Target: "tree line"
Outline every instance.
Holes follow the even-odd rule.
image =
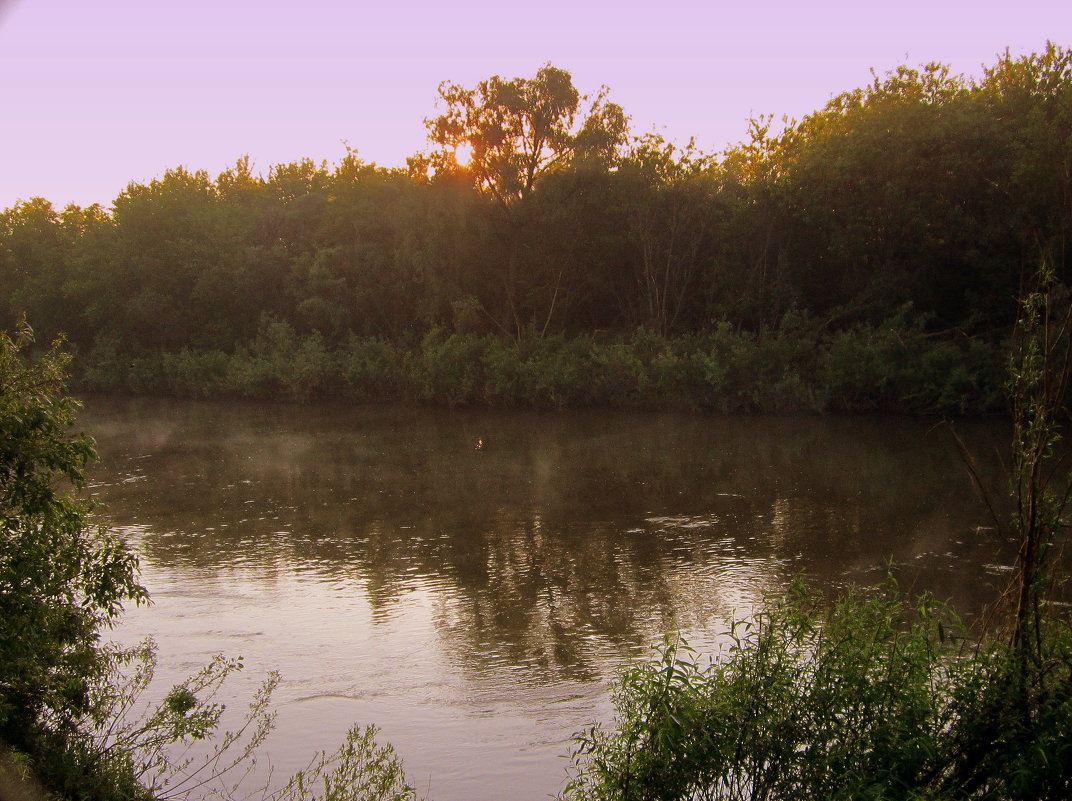
[[[975,365],[960,389],[941,388],[954,408],[1000,384],[1001,352],[1017,312],[1016,297],[1041,263],[1067,281],[1072,208],[1072,53],[1051,43],[1040,54],[1001,56],[977,78],[954,75],[942,64],[896,68],[798,121],[750,120],[746,140],[717,155],[674,144],[655,134],[631,136],[626,115],[605,90],[582,97],[566,71],[548,64],[530,78],[491,78],[472,88],[443,83],[426,150],[396,170],[365,163],[350,147],[335,165],[304,159],[256,175],[248,156],[217,176],[179,166],[146,184],[131,183],[112,205],[57,208],[38,197],[0,212],[0,327],[12,330],[24,316],[44,341],[63,333],[98,387],[269,395],[264,383],[243,384],[232,374],[271,348],[276,357],[314,346],[322,354],[389,352],[394,368],[377,374],[386,394],[442,401],[421,390],[429,377],[414,365],[444,346],[465,352],[493,374],[496,348],[522,366],[533,351],[561,361],[577,341],[585,353],[623,343],[645,378],[629,394],[658,382],[655,363],[662,353],[678,359],[680,373],[697,354],[709,356],[729,342],[768,361],[738,365],[744,372],[785,374],[796,358],[776,357],[787,341],[814,343],[826,373],[867,357],[874,340],[911,340],[897,398],[860,386],[851,391],[869,397],[860,407],[908,407],[916,372],[927,375],[927,360]],[[458,402],[494,402],[485,377],[480,391],[452,393]],[[201,378],[174,372],[183,358]],[[346,371],[325,367],[333,384]],[[570,402],[604,401],[567,393]],[[819,408],[855,405],[846,399]],[[828,380],[824,396],[840,391]],[[510,402],[527,402],[519,389]]]

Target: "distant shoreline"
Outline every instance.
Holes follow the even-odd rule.
[[[641,330],[628,336],[556,336],[520,341],[488,335],[433,333],[408,346],[374,338],[351,338],[339,347],[328,347],[319,336],[300,336],[282,323],[269,344],[262,340],[228,354],[220,350],[153,352],[137,355],[98,350],[75,359],[73,385],[76,390],[196,398],[312,402],[404,403],[449,407],[537,409],[604,408],[721,413],[853,413],[886,412],[915,415],[973,416],[1005,411],[1002,383],[1005,351],[998,346],[928,336],[917,326],[887,326],[830,333],[814,328],[759,336],[722,326],[707,334],[665,339]]]

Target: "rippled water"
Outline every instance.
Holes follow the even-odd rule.
[[[92,397],[80,421],[97,439],[101,459],[90,490],[105,504],[105,517],[137,546],[154,606],[130,611],[116,636],[130,641],[151,633],[160,642],[162,680],[176,682],[218,651],[243,656],[247,667],[230,688],[235,699],[247,697],[269,670],[281,670],[278,728],[268,746],[276,776],[304,767],[313,750],[335,747],[351,724],[376,722],[400,753],[419,791],[441,801],[545,798],[562,787],[570,734],[610,715],[607,687],[619,665],[643,656],[669,632],[682,632],[701,648],[717,648],[717,634],[733,611],[744,612],[804,570],[824,587],[880,580],[891,561],[902,583],[950,599],[970,617],[991,599],[1011,556],[995,537],[947,431],[933,422],[883,418],[728,418],[620,413],[505,413],[408,409],[242,405]],[[999,423],[962,425],[987,478],[1001,485],[1000,457],[1006,435]]]

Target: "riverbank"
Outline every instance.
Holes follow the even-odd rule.
[[[980,340],[928,334],[921,325],[892,319],[887,324],[830,331],[805,317],[759,335],[722,325],[707,333],[665,339],[642,329],[629,335],[534,336],[520,341],[496,336],[451,333],[438,329],[411,343],[353,336],[333,347],[316,334],[300,336],[284,321],[264,324],[255,340],[232,351],[191,349],[130,353],[114,342],[101,343],[79,359],[75,386],[81,390],[207,398],[235,398],[304,401],[339,399],[360,402],[405,402],[435,405],[511,408],[625,408],[753,413],[895,412],[913,414],[977,415],[1004,409],[1002,348]]]

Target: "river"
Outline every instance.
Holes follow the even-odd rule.
[[[399,753],[418,792],[437,801],[536,801],[562,789],[572,733],[613,716],[607,690],[621,665],[648,655],[667,633],[680,633],[701,649],[714,650],[729,617],[746,613],[803,571],[823,589],[882,580],[891,564],[903,586],[947,598],[969,619],[992,600],[1013,556],[995,535],[947,429],[935,422],[897,418],[727,417],[605,412],[548,413],[223,403],[89,397],[79,423],[97,439],[100,458],[89,489],[103,504],[102,516],[137,548],[154,605],[130,610],[112,637],[128,643],[150,634],[160,643],[159,681],[175,683],[219,652],[243,656],[246,667],[229,685],[228,700],[240,708],[271,669],[280,671],[277,727],[266,747],[275,777],[303,768],[314,750],[336,747],[352,723],[376,723]],[[960,424],[986,478],[1000,487],[1006,427],[987,421]]]

